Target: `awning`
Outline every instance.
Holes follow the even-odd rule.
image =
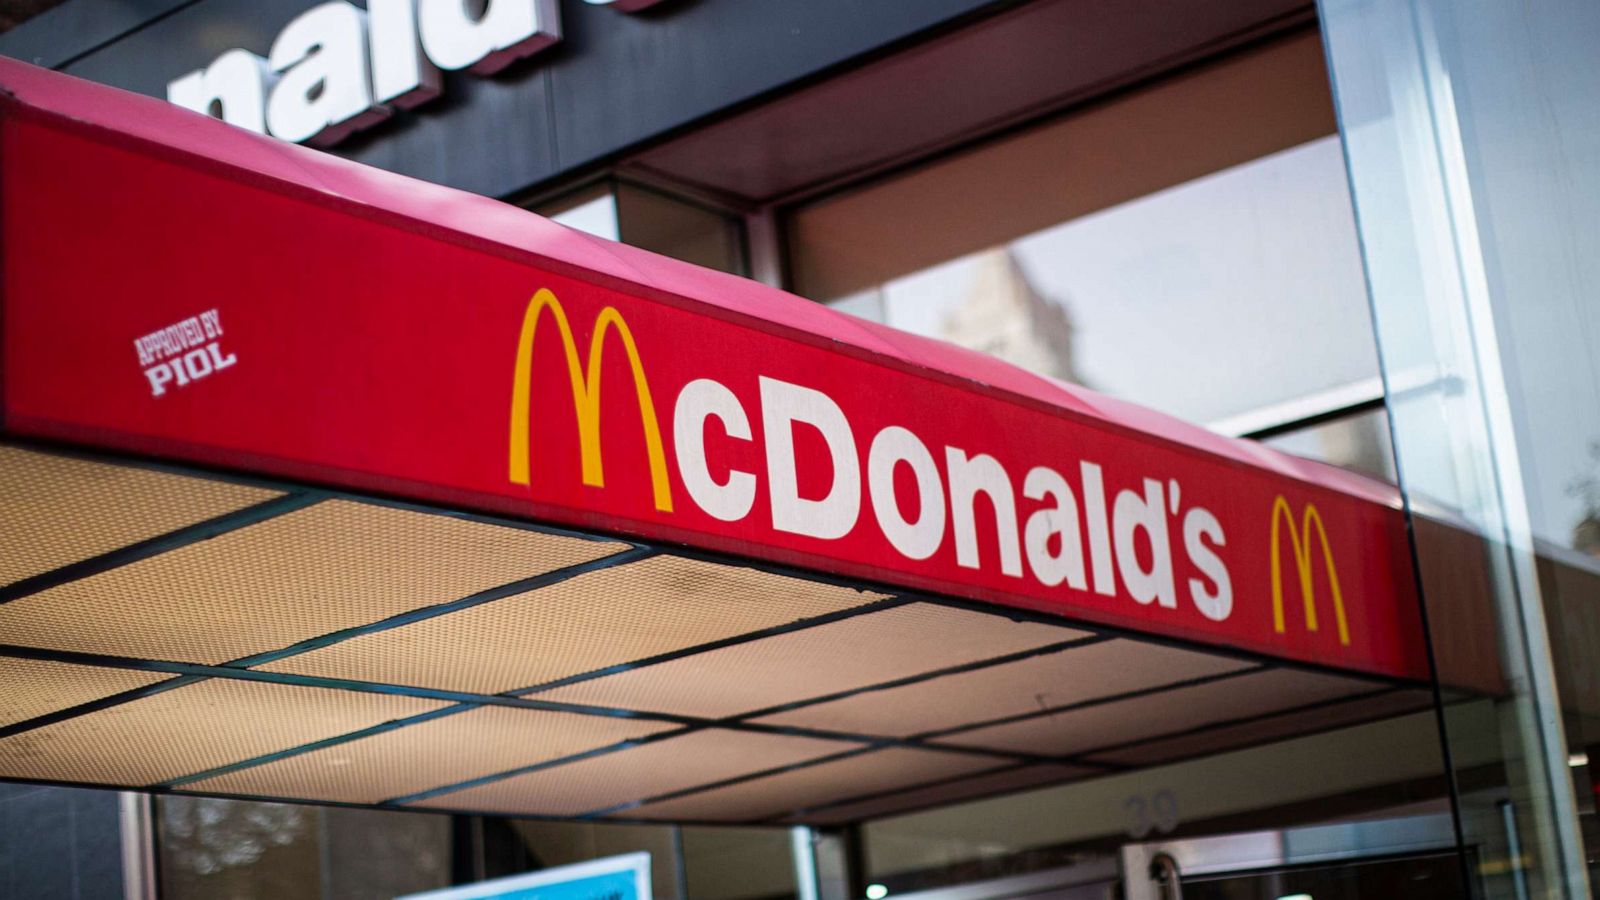
[[[1390,486],[1235,440],[971,353],[845,316],[778,290],[576,233],[515,208],[254,135],[159,102],[0,59],[4,445],[0,447],[0,516],[9,549],[0,570],[0,777],[271,798],[549,816],[716,822],[851,821],[964,796],[1119,771],[1426,707],[1428,669],[1398,495]]]

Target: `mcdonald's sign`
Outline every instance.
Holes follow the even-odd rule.
[[[539,289],[526,307],[518,340],[510,415],[509,481],[526,487],[531,485],[531,405],[532,353],[538,324],[547,310],[557,327],[564,350],[573,403],[577,415],[583,484],[603,488],[604,478],[600,425],[602,362],[608,334],[615,331],[628,358],[644,432],[655,507],[662,512],[672,512],[673,504],[660,429],[648,380],[643,368],[635,338],[622,315],[613,306],[605,306],[596,317],[586,359],[580,357],[570,322],[557,296],[548,289]]]
[[[5,233],[5,328],[0,331],[0,418],[7,435],[233,469],[812,572],[848,583],[991,604],[1213,647],[1367,673],[1430,676],[1404,516],[1395,486],[1225,438],[938,343],[888,331],[759,284],[570,232],[485,198],[457,194],[252,136],[154,101],[146,104],[0,58],[0,127],[9,141],[0,186],[7,221],[35,224]],[[181,359],[223,339],[206,378],[200,356],[160,394],[158,363]],[[54,237],[92,222],[92,245]],[[355,266],[350,248],[393,263]]]
[[[1273,502],[1269,545],[1274,629],[1281,634],[1286,631],[1284,601],[1281,541],[1283,531],[1287,530],[1298,577],[1304,610],[1305,629],[1315,633],[1319,627],[1312,537],[1314,533],[1320,547],[1341,644],[1347,646],[1352,643],[1335,559],[1325,525],[1315,503],[1304,504],[1301,524],[1297,526],[1291,505],[1280,493]]]

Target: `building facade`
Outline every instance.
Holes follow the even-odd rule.
[[[870,791],[832,826],[746,828],[547,821],[0,784],[0,893],[22,897],[390,897],[632,851],[650,851],[654,894],[665,898],[1083,896],[1170,896],[1177,877],[1189,897],[1588,897],[1595,888],[1600,842],[1589,747],[1600,747],[1600,309],[1594,300],[1600,230],[1600,12],[1582,4],[1258,0],[1150,5],[1042,0],[707,0],[515,2],[244,0],[72,0],[0,38],[0,54],[179,104],[368,165],[513,203],[582,231],[772,285],[870,320],[989,354],[1050,378],[1399,486],[1428,637],[1432,679],[1342,698],[1154,695],[1116,721],[1051,718],[1080,710],[1044,670],[1019,683],[1060,728],[1130,735],[1093,746],[1105,771],[1047,786],[1003,776],[953,781],[916,811],[873,816]],[[1195,707],[1219,710],[1201,731],[1189,721]],[[351,258],[351,267],[394,267],[398,260]]]

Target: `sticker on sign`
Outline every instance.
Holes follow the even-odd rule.
[[[134,344],[141,368],[150,385],[152,396],[162,397],[171,386],[181,388],[237,364],[237,354],[225,353],[220,345],[223,332],[218,309],[211,309],[135,339]]]

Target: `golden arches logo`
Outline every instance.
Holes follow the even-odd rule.
[[[1315,505],[1308,502],[1303,511],[1302,524],[1297,527],[1291,506],[1284,496],[1280,495],[1275,498],[1272,513],[1270,548],[1274,628],[1279,633],[1285,632],[1285,620],[1282,576],[1281,539],[1282,526],[1287,526],[1303,599],[1306,630],[1314,632],[1319,630],[1317,614],[1312,550],[1313,529],[1319,542],[1330,587],[1340,641],[1344,646],[1350,643],[1349,629],[1334,557],[1322,518]]]
[[[544,313],[548,311],[558,330],[563,345],[580,438],[582,482],[587,486],[604,487],[604,480],[600,433],[600,411],[602,364],[606,338],[614,329],[629,360],[644,435],[656,509],[670,513],[673,508],[664,450],[652,397],[633,335],[621,314],[613,306],[604,307],[596,318],[586,360],[580,358],[568,317],[556,296],[547,289],[540,289],[526,306],[518,342],[510,414],[509,481],[526,486],[531,484],[530,436],[532,353],[536,330]]]

